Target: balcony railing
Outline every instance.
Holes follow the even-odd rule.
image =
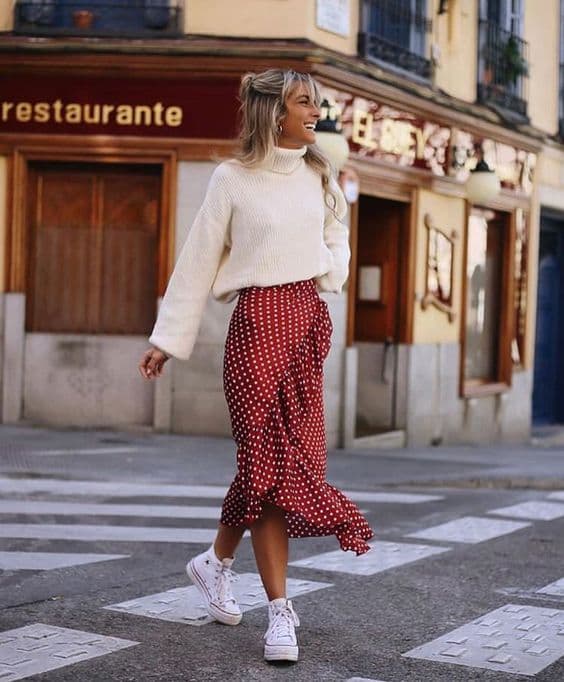
[[[358,37],[358,49],[361,56],[390,64],[427,79],[431,77],[431,61],[426,57],[427,35],[431,32],[432,24],[426,13],[426,0],[364,0],[361,30]]]
[[[21,35],[48,36],[121,37],[126,38],[175,37],[182,35],[181,18],[181,0],[15,0],[14,32]]]
[[[509,31],[505,30],[495,23],[481,20],[479,28],[479,60],[478,101],[487,104],[494,104],[506,110],[514,112],[524,117],[527,115],[528,55],[528,43]]]

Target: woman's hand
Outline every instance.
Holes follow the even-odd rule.
[[[141,374],[145,379],[150,379],[159,377],[162,374],[164,365],[170,356],[167,355],[162,351],[154,347],[145,352],[138,367]]]

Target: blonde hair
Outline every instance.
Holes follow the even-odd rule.
[[[321,100],[318,85],[310,74],[281,69],[270,69],[258,74],[248,72],[242,78],[239,93],[240,105],[240,119],[239,150],[236,156],[242,164],[249,166],[260,164],[276,145],[279,133],[279,127],[287,112],[286,105],[287,98],[298,85],[304,84],[312,101],[319,107]],[[303,160],[320,175],[326,203],[334,212],[338,200],[330,188],[331,169],[327,158],[315,144],[309,144]],[[326,200],[330,196],[331,204]]]

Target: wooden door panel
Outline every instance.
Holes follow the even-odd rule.
[[[27,330],[68,333],[105,333],[148,334],[153,323],[157,286],[158,249],[161,184],[160,166],[63,163],[58,164],[38,163],[30,168],[30,193],[28,200],[30,243],[28,263]]]
[[[364,266],[377,266],[381,269],[380,300],[376,302],[360,300],[358,288],[356,293],[355,316],[355,340],[362,341],[383,342],[387,340],[397,341],[397,326],[399,247],[406,207],[401,204],[372,197],[362,196],[359,205],[357,255],[357,283],[360,278],[360,269]]]

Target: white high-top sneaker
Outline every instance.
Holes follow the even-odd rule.
[[[297,661],[299,651],[294,627],[299,626],[299,618],[293,609],[292,602],[283,597],[269,602],[269,625],[265,636],[264,658],[268,661]]]
[[[242,618],[242,614],[238,604],[232,593],[231,582],[237,579],[236,574],[230,568],[233,562],[233,558],[218,559],[212,545],[207,551],[195,557],[188,562],[186,569],[188,575],[203,597],[208,613],[222,624],[233,625],[239,624]]]

